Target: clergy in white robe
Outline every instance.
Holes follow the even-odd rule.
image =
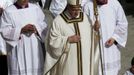
[[[102,51],[103,67],[104,71],[104,75],[118,75],[118,71],[119,71],[121,66],[120,64],[120,60],[121,56],[120,53],[120,49],[121,47],[125,47],[127,39],[127,35],[128,23],[125,15],[123,9],[118,1],[119,0],[108,0],[108,3],[104,5],[98,5],[98,13],[99,13],[98,17],[101,25],[100,26],[101,40],[101,44],[102,42],[101,47],[103,48]],[[87,3],[84,8],[84,12],[88,13],[87,14],[91,19],[92,23],[96,22],[95,21],[94,11],[93,4],[92,0],[89,0],[91,1]],[[112,44],[108,47],[106,46],[109,40],[112,40],[110,39],[114,40],[114,44]]]
[[[45,20],[45,16],[41,9],[38,6],[28,3],[28,0],[18,0],[16,3],[6,8],[1,17],[1,21],[0,26],[2,34],[3,37],[7,44],[7,50],[8,68],[8,75],[42,75],[43,73],[44,57],[43,50],[44,50],[43,46],[46,28],[47,26]]]
[[[2,14],[4,10],[4,9],[12,4],[14,4],[9,0],[0,0],[0,18]],[[4,41],[2,36],[1,35],[1,29],[0,32],[0,56],[1,54],[6,55],[5,49],[6,51],[5,41]]]
[[[88,18],[84,13],[80,11],[81,6],[78,4],[77,5],[77,1],[78,3],[81,1],[79,0],[70,0],[67,2],[71,3],[67,5],[67,7],[64,12],[57,16],[54,20],[51,29],[50,27],[50,31],[48,34],[46,49],[46,55],[44,69],[44,75],[93,75],[91,71],[93,62],[91,61],[93,52],[92,49],[92,42],[91,44],[92,38],[91,39],[92,33],[92,26]],[[72,1],[76,1],[76,3],[76,5],[73,5],[74,2]]]

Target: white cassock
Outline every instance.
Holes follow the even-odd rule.
[[[44,69],[44,75],[90,75],[91,69],[90,71],[91,64],[91,60],[90,62],[91,56],[91,25],[87,17],[87,15],[81,13],[77,19],[70,19],[70,18],[67,12],[65,12],[55,18],[53,22],[53,24],[48,35],[48,40],[46,48],[47,48]],[[75,35],[76,34],[80,35],[81,39],[80,42],[76,43],[69,43],[67,39],[68,39],[69,36]]]
[[[101,26],[101,30],[100,30],[102,38],[101,40],[102,42],[102,47],[105,47],[102,49],[103,51],[102,53],[103,57],[103,61],[104,75],[117,75],[118,71],[119,71],[121,66],[120,63],[120,59],[121,55],[120,54],[120,49],[118,48],[123,47],[125,47],[127,39],[127,35],[128,23],[126,17],[122,8],[120,4],[117,0],[108,0],[108,4],[100,6],[98,6],[99,18]],[[95,19],[94,15],[93,4],[92,2],[88,2],[85,6],[84,8],[84,12],[86,12],[92,20],[92,23],[94,23]],[[105,46],[105,42],[109,39],[111,38],[111,37],[115,39],[116,40],[118,44],[117,45],[113,44],[111,47],[107,48]]]
[[[6,50],[5,42],[2,37],[1,34],[1,29],[0,32],[0,54],[2,54],[6,55],[5,49]],[[0,0],[0,8],[3,8],[4,9],[12,4],[14,4],[9,0]]]
[[[44,20],[45,18],[45,16],[41,9],[37,6],[32,4],[27,4],[29,5],[28,8],[21,9],[17,9],[14,5],[9,6],[11,7],[6,8],[1,18],[1,31],[4,38],[7,44],[7,50],[8,68],[8,75],[41,75],[43,74],[43,70],[44,60],[42,44],[44,40],[42,40],[45,36],[45,30],[47,26]],[[28,36],[24,34],[20,34],[21,29],[27,24],[31,24],[35,25],[36,28],[38,33],[39,33],[39,36],[33,33],[29,38]]]
[[[66,7],[67,3],[67,0],[52,0],[50,5],[49,9],[53,15],[55,17],[63,12]],[[83,7],[85,3],[87,3],[88,0],[82,0],[82,2],[81,6]]]
[[[128,70],[123,74],[126,75],[134,75],[131,71],[130,73],[130,70]]]

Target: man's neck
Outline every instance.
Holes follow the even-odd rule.
[[[18,2],[14,3],[14,5],[15,5],[17,9],[21,9],[29,7],[28,6],[28,4],[26,4],[24,5]]]

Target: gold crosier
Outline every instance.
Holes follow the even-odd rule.
[[[99,66],[101,66],[101,71],[102,75],[104,75],[103,66],[103,60],[102,51],[104,50],[100,50],[104,48],[101,48],[100,35],[101,37],[100,32],[100,24],[98,18],[99,13],[98,12],[97,4],[96,0],[93,0],[93,9],[94,7],[93,11],[94,9],[95,22],[92,28],[91,37],[92,35],[91,40],[91,56],[90,61],[91,59],[90,64],[90,75],[98,75],[99,73]]]

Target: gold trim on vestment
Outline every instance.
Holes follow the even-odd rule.
[[[67,16],[65,12],[61,13],[63,14],[60,14],[63,19],[68,23],[81,22],[83,21],[83,12],[80,12],[80,13],[79,17],[74,19],[73,17],[73,19],[69,19]]]
[[[77,55],[78,67],[78,75],[83,75],[82,60],[82,54],[81,45],[81,41],[77,42]],[[75,25],[74,26],[76,35],[80,35],[79,26],[78,27],[78,22],[73,24]]]
[[[80,14],[78,18],[74,19],[70,19],[66,16],[64,12],[61,14],[60,14],[63,19],[68,23],[75,23],[74,26],[75,30],[76,30],[76,34],[80,35],[79,27],[78,26],[78,22],[82,22],[83,20],[83,12],[80,12]],[[78,65],[79,66],[78,69],[78,75],[82,75],[83,71],[82,73],[82,57],[81,46],[81,42],[78,42],[77,45],[77,53],[79,62]],[[45,74],[46,75],[55,67],[60,60],[62,56],[64,53],[65,52],[63,52],[56,63],[52,66],[53,67],[49,69]],[[68,39],[65,45],[63,50],[66,50],[68,41]],[[76,28],[75,27],[76,25]]]
[[[90,75],[92,75],[92,61],[93,63],[92,58],[93,54],[92,56],[93,52],[93,40],[94,42],[93,37],[94,39],[93,34],[93,28],[91,28],[91,47],[90,52],[91,50],[90,55],[90,72],[89,70]]]

